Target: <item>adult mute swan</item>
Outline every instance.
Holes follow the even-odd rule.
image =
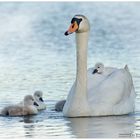
[[[17,116],[30,115],[37,114],[38,112],[37,108],[34,106],[38,106],[38,105],[34,100],[33,96],[31,95],[26,95],[24,98],[23,104],[10,105],[3,108],[0,114],[4,116]]]
[[[92,116],[96,116],[117,115],[121,115],[130,113],[134,111],[134,105],[135,93],[132,79],[131,75],[127,66],[125,66],[125,68],[120,69],[116,68],[106,67],[105,66],[103,74],[93,74],[93,73],[89,71],[87,73],[87,51],[88,39],[90,27],[88,19],[85,16],[81,15],[76,15],[72,18],[71,23],[71,25],[67,31],[66,30],[65,35],[68,35],[74,32],[76,32],[76,38],[77,60],[77,68],[76,79],[69,93],[65,104],[63,110],[63,115],[67,117],[73,117]]]

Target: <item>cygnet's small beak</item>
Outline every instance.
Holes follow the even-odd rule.
[[[35,101],[34,104],[35,106],[39,106]]]
[[[73,33],[74,32],[76,32],[79,27],[78,26],[77,22],[75,20],[75,22],[71,24],[68,30],[64,33],[66,36]]]
[[[44,101],[41,96],[39,99],[41,102],[45,102]]]
[[[95,70],[91,73],[94,74],[98,72],[98,70],[97,69],[93,69]]]

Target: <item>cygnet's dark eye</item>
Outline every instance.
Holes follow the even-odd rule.
[[[98,68],[100,68],[99,66]]]

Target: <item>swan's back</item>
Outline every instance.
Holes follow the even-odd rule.
[[[98,73],[93,74],[94,68],[93,66],[93,68],[89,68],[87,74],[87,80],[88,78],[87,85],[88,86],[87,89],[90,90],[92,88],[97,87],[102,81],[108,77],[114,72],[118,70],[117,68],[110,67],[106,67],[104,68],[104,72],[102,74],[98,74]]]
[[[108,67],[106,67],[103,74],[92,74],[91,76],[91,69],[88,70],[88,103],[89,103],[91,108],[93,111],[94,116],[107,115],[111,115],[126,114],[129,112],[133,112],[134,108],[134,102],[135,94],[133,84],[132,77],[128,69],[129,68],[123,69],[119,69]]]

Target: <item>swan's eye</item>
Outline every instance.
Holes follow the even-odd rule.
[[[73,23],[72,28],[74,28],[74,24]]]
[[[98,68],[100,68],[99,66]]]

